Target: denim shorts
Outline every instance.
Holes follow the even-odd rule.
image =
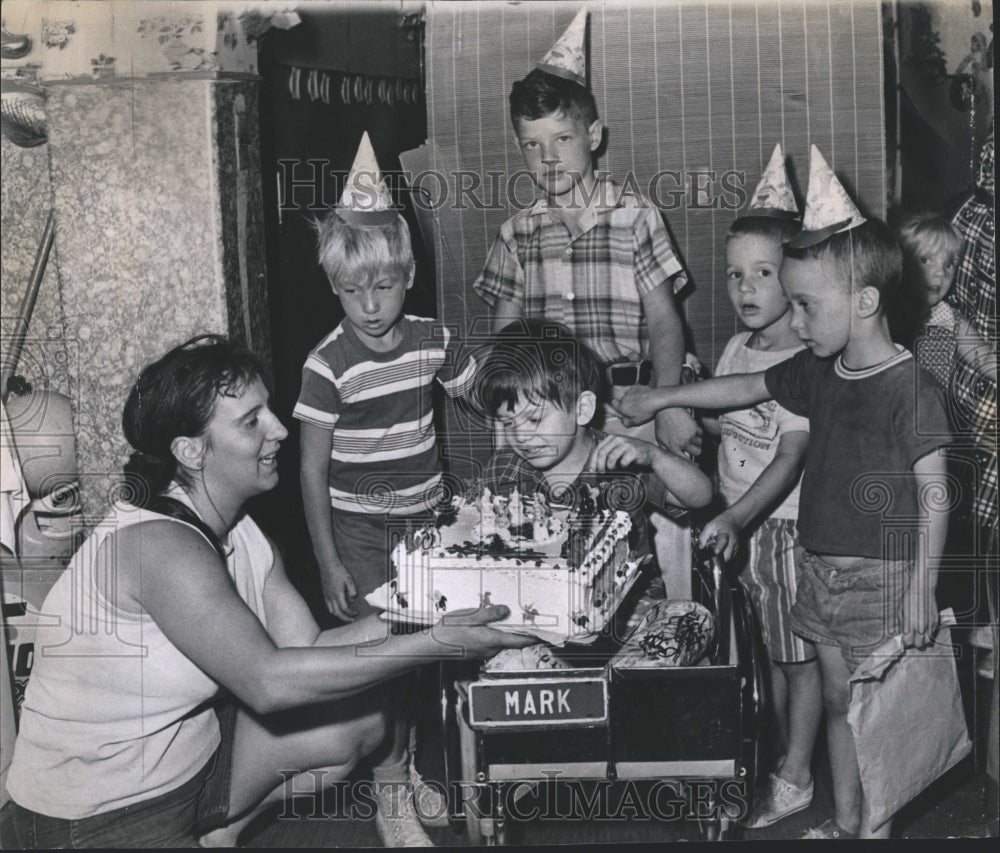
[[[912,564],[908,561],[892,561],[860,557],[847,567],[833,565],[814,553],[806,551],[803,556],[795,602],[791,611],[792,629],[805,639],[821,644],[839,646],[849,670],[853,671],[884,640],[900,633],[899,608],[909,582]]]
[[[198,847],[197,837],[225,823],[228,812],[233,736],[235,725],[235,703],[229,700],[219,711],[222,742],[215,754],[191,779],[172,791],[151,799],[85,818],[70,820],[47,816],[22,807],[10,800],[3,807],[3,849]]]

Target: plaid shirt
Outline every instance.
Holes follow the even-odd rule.
[[[996,308],[994,181],[994,145],[992,131],[981,152],[980,169],[977,178],[977,193],[958,210],[952,224],[964,243],[948,301],[969,319],[980,334],[995,345],[997,341]],[[996,385],[971,368],[960,362],[951,382],[952,393],[960,395],[959,403],[974,412],[972,427],[976,434],[980,481],[973,502],[973,510],[982,526],[996,528],[998,502]]]
[[[592,202],[582,210],[578,222],[572,231],[544,198],[505,221],[490,251],[483,271],[472,287],[492,306],[499,297],[521,307],[525,318],[541,318],[566,324],[574,334],[594,350],[602,364],[639,361],[649,356],[649,333],[642,307],[641,297],[673,279],[674,293],[688,282],[658,210],[647,201],[625,193],[612,181],[600,178]]]

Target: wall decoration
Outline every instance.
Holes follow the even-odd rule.
[[[98,79],[103,79],[115,76],[115,58],[102,53],[98,57],[91,59],[92,72],[94,77]]]
[[[22,58],[28,54],[32,48],[32,40],[27,35],[10,33],[5,27],[0,30],[0,58],[7,60],[14,60]]]
[[[55,20],[43,19],[42,26],[42,42],[47,48],[65,50],[70,42],[70,36],[76,33],[75,22],[68,20]]]

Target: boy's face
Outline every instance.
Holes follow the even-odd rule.
[[[555,468],[577,450],[584,438],[586,425],[593,415],[594,395],[590,392],[584,392],[571,412],[563,409],[556,403],[545,400],[524,400],[519,398],[515,406],[499,411],[496,416],[500,423],[508,443],[517,455],[538,470],[546,471]]]
[[[941,249],[931,252],[922,252],[917,255],[917,259],[922,276],[924,289],[923,294],[929,307],[933,307],[944,299],[951,287],[955,272],[955,258],[954,253]]]
[[[842,280],[833,263],[827,260],[804,260],[785,258],[780,267],[780,278],[785,294],[791,305],[791,327],[810,350],[818,357],[828,357],[839,353],[847,344],[850,337],[854,315],[854,295],[850,285]]]
[[[405,274],[397,270],[380,270],[366,279],[333,283],[332,288],[339,298],[346,315],[362,342],[377,351],[396,344],[387,340],[402,314],[406,291],[412,286],[414,273],[412,268]]]
[[[730,237],[726,243],[727,277],[728,294],[733,306],[743,323],[751,330],[765,329],[786,315],[790,306],[780,284],[779,271],[783,258],[782,246],[762,236],[742,234]]]
[[[572,190],[579,182],[589,188],[593,180],[593,152],[599,147],[602,136],[602,123],[598,120],[588,127],[581,121],[561,111],[535,120],[520,118],[515,123],[516,137],[527,167],[532,173],[536,183],[550,199],[566,203],[572,202]]]

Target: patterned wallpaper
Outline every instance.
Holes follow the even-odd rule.
[[[0,256],[0,276],[4,285],[0,290],[0,310],[3,351],[6,357],[11,336],[15,328],[52,201],[47,145],[21,149],[2,136],[3,191],[0,195],[0,225],[3,235],[3,250]],[[70,394],[70,375],[74,368],[73,359],[69,358],[63,336],[63,314],[58,285],[58,245],[50,254],[18,366],[18,373],[36,388],[49,388]]]
[[[210,103],[214,84],[203,80],[164,79],[51,86],[49,97],[50,153],[58,231],[61,287],[66,319],[66,338],[75,350],[78,451],[85,509],[91,514],[100,515],[128,450],[119,426],[122,406],[139,367],[171,346],[198,332],[227,330],[216,208]]]

